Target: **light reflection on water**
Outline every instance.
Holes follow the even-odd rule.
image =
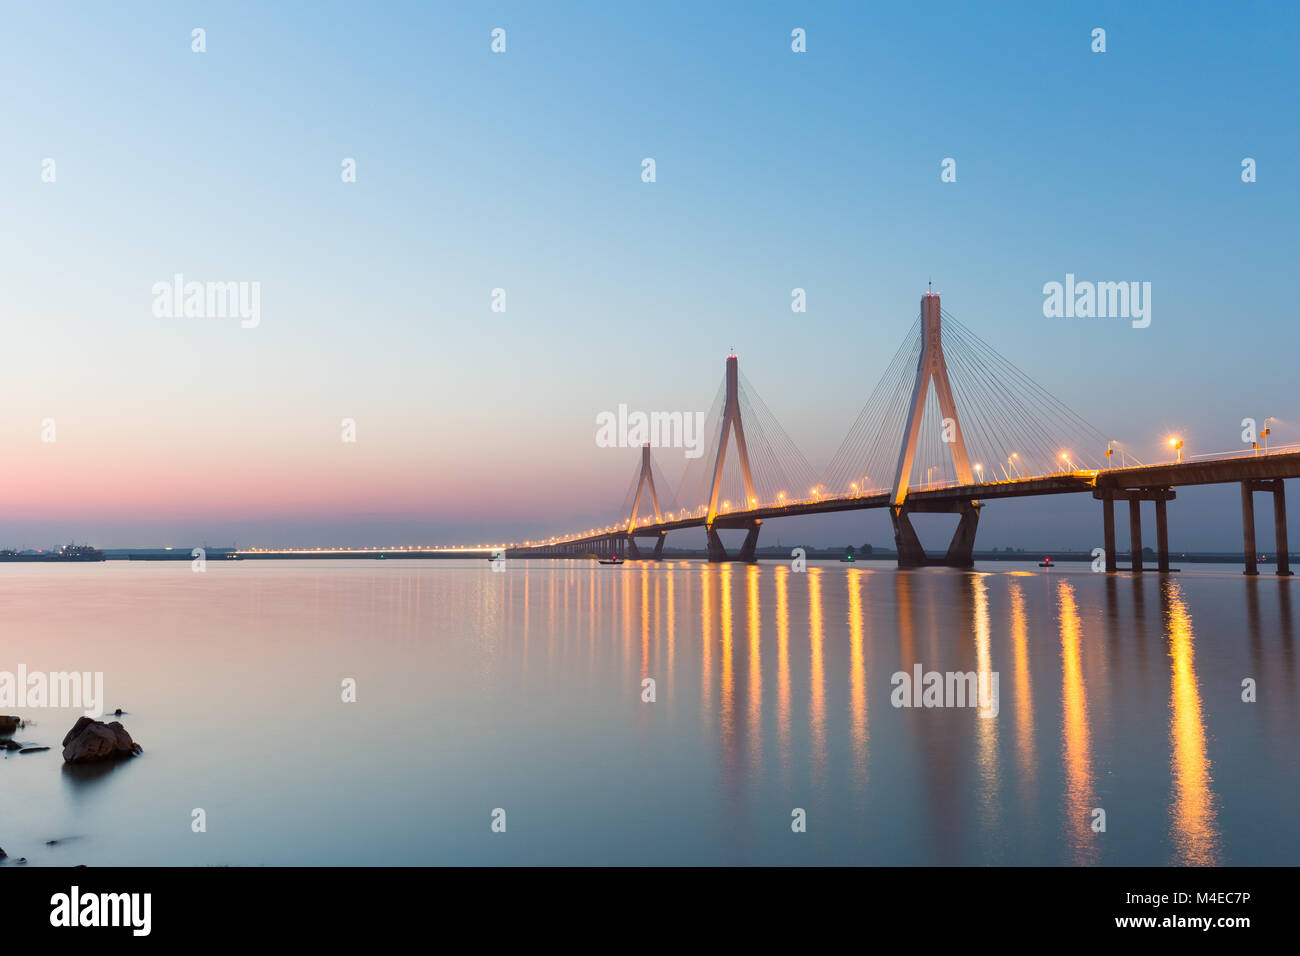
[[[1061,579],[1057,584],[1060,626],[1063,718],[1061,731],[1062,741],[1062,758],[1066,768],[1067,784],[1065,795],[1065,810],[1072,863],[1094,863],[1101,840],[1094,840],[1094,810],[1097,806],[1093,777],[1087,694],[1082,668],[1083,634],[1071,583]]]
[[[1300,841],[1291,820],[1300,774],[1290,582],[1204,566],[1164,580],[996,565],[971,573],[934,569],[901,573],[884,563],[751,566],[672,562],[606,567],[575,562],[513,562],[500,574],[483,562],[247,562],[191,573],[188,563],[0,568],[0,670],[104,670],[107,692],[146,754],[126,765],[65,772],[56,745],[77,714],[44,710],[19,737],[55,747],[50,753],[0,758],[0,846],[37,864],[452,863],[1295,864]],[[980,719],[973,708],[894,708],[891,675],[922,670],[998,672],[1001,695],[997,716]],[[507,834],[489,832],[492,808],[508,810]],[[190,832],[191,808],[207,810],[209,833]],[[339,701],[342,678],[357,679],[357,704]],[[1243,678],[1259,682],[1259,703],[1241,702]],[[792,809],[807,810],[808,833],[791,833]],[[642,702],[644,679],[655,680],[655,702]],[[1106,831],[1094,831],[1094,810],[1105,810]]]
[[[1178,584],[1170,580],[1161,585],[1161,603],[1168,638],[1171,667],[1170,742],[1173,783],[1173,796],[1170,809],[1176,863],[1192,865],[1212,865],[1218,862],[1220,836],[1216,828],[1215,798],[1206,747],[1206,732],[1202,712],[1195,663],[1194,638],[1189,614]]]

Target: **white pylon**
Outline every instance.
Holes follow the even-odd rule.
[[[756,499],[742,421],[738,401],[738,358],[733,354],[726,359],[726,394],[723,413],[723,417],[711,487],[706,526],[711,528],[718,513],[718,501],[726,455],[727,439],[729,429],[734,431],[746,496],[745,511]]]
[[[945,443],[950,445],[952,458],[959,482],[965,485],[974,484],[973,475],[949,379],[942,347],[940,294],[927,291],[921,299],[922,347],[897,469],[892,503],[895,508],[901,507],[905,500],[916,451],[917,440],[930,385],[933,381],[943,419],[953,421],[953,434],[950,442],[945,434]]]
[[[656,523],[662,523],[661,512],[651,468],[650,453],[650,446],[647,442],[642,448],[642,463],[636,491],[628,524],[627,530],[630,535],[635,529],[643,488],[648,482]]]

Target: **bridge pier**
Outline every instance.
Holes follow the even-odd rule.
[[[1114,513],[1114,496],[1108,492],[1102,499],[1103,504],[1105,568],[1106,573],[1114,573],[1118,571],[1115,538]]]
[[[890,512],[894,530],[899,567],[944,566],[958,568],[973,568],[973,550],[982,503],[973,500],[950,502],[906,502],[900,507],[891,507]],[[961,516],[944,558],[933,558],[926,554],[916,534],[909,517],[909,513],[955,513]]]
[[[1155,502],[1157,537],[1157,551],[1158,573],[1169,573],[1168,539],[1167,532],[1166,502],[1164,498],[1157,498]]]
[[[736,557],[729,556],[717,532],[718,526],[716,522],[706,526],[706,533],[709,563],[733,561],[752,563],[756,562],[756,545],[761,524],[761,519],[751,519],[742,523],[725,525],[726,527],[747,528],[747,535]]]
[[[1253,489],[1251,480],[1242,481],[1241,489],[1243,532],[1243,547],[1245,563],[1244,575],[1253,576],[1258,575],[1257,558],[1257,553],[1255,541],[1255,525],[1253,501]]]
[[[666,531],[645,533],[635,533],[627,535],[628,553],[629,558],[635,560],[662,560],[662,555]],[[643,554],[636,542],[636,537],[652,537],[656,539],[653,551],[650,555]]]
[[[1130,538],[1131,570],[1135,573],[1143,573],[1141,530],[1140,498],[1129,497],[1130,525]]]
[[[1167,519],[1167,502],[1175,499],[1176,493],[1168,487],[1127,489],[1099,487],[1094,489],[1093,497],[1102,501],[1105,563],[1106,572],[1113,573],[1118,571],[1115,529],[1114,504],[1115,500],[1128,500],[1129,506],[1131,570],[1135,573],[1144,572],[1140,505],[1142,501],[1151,500],[1155,503],[1157,550],[1157,570],[1161,573],[1170,573]]]
[[[1251,479],[1241,482],[1243,534],[1243,547],[1245,562],[1244,574],[1253,576],[1258,574],[1258,564],[1255,534],[1253,495],[1255,491],[1271,492],[1273,496],[1277,576],[1292,576],[1289,561],[1284,480],[1280,479]]]
[[[1291,576],[1293,572],[1289,568],[1289,548],[1287,534],[1286,511],[1284,481],[1280,479],[1274,479],[1274,514],[1277,557],[1277,576]]]

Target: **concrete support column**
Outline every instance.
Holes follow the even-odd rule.
[[[707,560],[711,563],[719,563],[727,560],[727,554],[715,527],[709,524],[706,528],[707,554]]]
[[[1102,500],[1103,506],[1105,567],[1106,573],[1113,573],[1117,571],[1114,517],[1114,498],[1108,493]]]
[[[1130,534],[1131,568],[1133,572],[1139,573],[1143,572],[1142,559],[1142,553],[1140,499],[1132,496],[1129,500],[1130,522]]]
[[[906,510],[902,507],[890,508],[899,567],[906,568],[923,566],[926,562],[926,556],[912,526]]]
[[[977,502],[964,502],[958,512],[961,516],[948,550],[945,556],[945,564],[950,567],[966,568],[973,567],[973,552],[981,505]]]
[[[1275,534],[1277,553],[1277,576],[1291,576],[1292,572],[1289,567],[1289,559],[1284,482],[1281,478],[1274,482],[1274,510]]]
[[[1158,572],[1163,573],[1169,573],[1169,562],[1166,511],[1166,500],[1162,497],[1155,500],[1157,539],[1157,552]]]
[[[1244,574],[1253,576],[1258,574],[1255,535],[1253,493],[1250,481],[1243,481],[1241,485],[1242,505],[1243,539],[1245,566]]]

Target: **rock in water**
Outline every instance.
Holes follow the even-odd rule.
[[[143,751],[140,745],[134,742],[120,722],[115,721],[107,724],[82,716],[62,741],[64,761],[68,763],[83,763],[114,759],[137,755]]]
[[[14,733],[18,728],[21,720],[16,716],[6,716],[0,715],[0,733]]]

